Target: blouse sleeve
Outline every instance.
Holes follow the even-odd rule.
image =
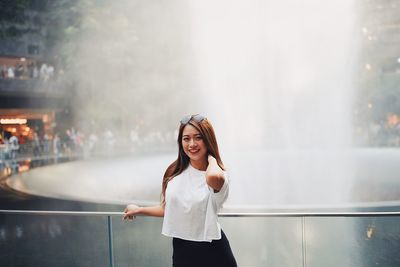
[[[223,203],[225,202],[228,197],[229,193],[229,184],[230,182],[229,175],[225,170],[224,173],[224,183],[222,187],[219,192],[213,192],[215,191],[211,188],[212,195],[216,205],[218,209],[222,207]]]

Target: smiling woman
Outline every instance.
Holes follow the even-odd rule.
[[[205,170],[207,166],[206,161],[205,162],[206,157],[207,149],[205,145],[201,134],[193,125],[188,125],[184,128],[182,142],[183,149],[186,154],[190,159],[193,166],[194,164],[196,168]]]
[[[178,158],[169,166],[164,174],[162,192],[163,199],[160,205],[151,207],[140,207],[130,204],[125,210],[124,219],[133,219],[137,214],[164,217],[162,234],[173,238],[173,266],[220,266],[233,267],[237,265],[228,241],[218,221],[218,213],[228,196],[229,190],[229,180],[220,156],[215,134],[211,123],[203,116],[198,114],[185,117],[181,120],[178,137]]]

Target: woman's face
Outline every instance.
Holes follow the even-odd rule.
[[[183,149],[185,153],[190,159],[192,161],[200,161],[207,160],[207,149],[202,136],[198,130],[194,127],[188,123],[183,130],[182,139],[182,143]]]

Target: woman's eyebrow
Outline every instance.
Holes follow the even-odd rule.
[[[193,134],[193,136],[203,136],[199,133],[195,133],[197,134]],[[188,134],[186,134],[181,137],[189,137],[192,135]]]

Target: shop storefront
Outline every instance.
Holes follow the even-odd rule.
[[[33,138],[33,134],[36,133],[40,136],[41,135],[46,134],[49,136],[53,136],[53,127],[55,124],[55,112],[42,110],[43,111],[23,110],[25,111],[17,110],[2,110],[0,113],[0,143],[4,144],[8,140],[13,136],[18,137],[19,143],[22,144],[29,142]]]

